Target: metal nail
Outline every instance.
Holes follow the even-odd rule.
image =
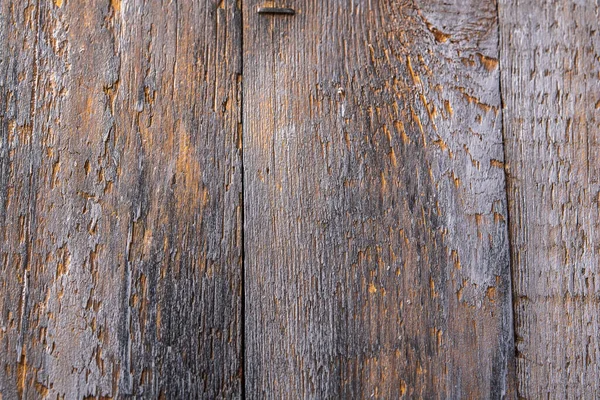
[[[259,7],[258,9],[258,13],[261,14],[277,14],[290,15],[294,15],[296,10],[289,8],[267,7]]]

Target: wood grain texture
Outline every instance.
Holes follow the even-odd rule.
[[[600,10],[598,1],[518,1],[500,0],[502,79],[510,216],[511,256],[514,272],[518,394],[524,398],[600,398],[600,351],[599,328],[600,321],[599,238],[599,214],[600,74]]]
[[[240,111],[241,14],[235,0],[191,2],[127,1],[92,2],[55,0],[42,2],[2,1],[0,21],[0,281],[0,398],[52,398],[79,399],[89,396],[163,398],[237,397],[241,392],[241,273],[242,263]]]
[[[247,398],[491,398],[510,397],[513,341],[498,63],[498,29],[495,1],[398,1],[306,0],[275,4],[295,7],[295,17],[256,14],[263,1],[244,0],[244,154],[246,390]]]

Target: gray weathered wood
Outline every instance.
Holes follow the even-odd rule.
[[[131,1],[92,2],[55,0],[37,2],[3,1],[0,6],[0,295],[0,398],[56,398],[79,399],[89,396],[122,398],[130,394],[148,398],[238,397],[241,392],[241,272],[242,264],[240,110],[241,15],[236,0],[187,2]]]
[[[244,0],[244,146],[246,393],[249,398],[399,398],[498,398],[510,394],[510,373],[513,351],[508,239],[507,234],[498,62],[498,32],[495,1],[374,1],[328,0],[280,1],[275,5],[295,7],[295,17],[257,14],[261,0]]]
[[[594,0],[569,1],[565,0],[519,1],[501,0],[499,6],[501,26],[502,82],[510,216],[511,256],[514,272],[518,394],[525,398],[599,398],[600,358],[599,254],[599,190],[600,165],[598,157],[600,130],[600,4]]]

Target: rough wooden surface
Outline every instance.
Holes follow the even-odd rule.
[[[37,2],[3,1],[0,6],[0,349],[0,398],[57,398],[80,399],[89,396],[122,398],[130,394],[151,398],[237,397],[241,391],[241,272],[242,264],[240,110],[241,15],[235,0],[189,2],[127,1],[92,2],[55,0]]]
[[[0,1],[0,399],[35,398],[294,398],[512,398],[594,398],[600,396],[598,271],[600,88],[600,7],[596,1],[470,0],[318,0],[102,1]],[[296,15],[257,14],[257,7],[290,6]],[[512,318],[509,239],[510,235],[516,319]],[[514,369],[513,329],[516,336],[516,373]]]
[[[297,10],[294,17],[256,14],[260,0],[243,1],[244,71],[244,148],[246,393],[249,398],[401,398],[499,398],[510,394],[509,372],[513,352],[508,239],[507,235],[498,60],[498,31],[495,1],[371,1],[313,0],[289,2]]]
[[[599,335],[600,313],[599,246],[599,186],[600,166],[598,155],[600,131],[600,10],[598,1],[566,1],[501,0],[499,9],[501,22],[502,84],[508,180],[508,189],[512,259],[514,275],[518,389],[519,395],[526,398],[600,398],[600,342]]]

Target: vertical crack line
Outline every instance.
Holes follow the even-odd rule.
[[[246,271],[245,248],[245,194],[245,177],[244,154],[244,82],[243,78],[244,72],[244,23],[243,0],[236,0],[234,5],[239,13],[239,38],[238,49],[239,65],[238,70],[237,81],[239,96],[238,138],[239,144],[241,184],[240,207],[241,239],[241,263],[240,280],[241,292],[240,319],[241,325],[240,329],[241,335],[240,341],[241,395],[242,400],[246,398],[246,312],[245,302],[246,300],[245,289]]]
[[[509,162],[507,156],[506,122],[503,81],[503,69],[504,65],[503,58],[503,39],[501,26],[500,7],[501,0],[497,0],[496,5],[498,61],[498,74],[499,72],[498,84],[500,95],[501,125],[501,131],[502,147],[504,163],[504,174],[505,182],[504,186],[506,210],[506,223],[508,246],[508,265],[510,281],[508,287],[509,292],[508,296],[510,303],[508,310],[510,313],[508,321],[503,321],[504,329],[511,329],[512,349],[512,354],[505,355],[505,359],[507,364],[507,375],[514,371],[515,377],[508,376],[505,384],[509,386],[515,382],[514,393],[518,395],[518,389],[516,367],[516,323],[516,300],[513,293],[516,293],[515,268],[513,264],[512,249],[513,251],[512,241],[509,186],[510,175],[508,169]],[[512,362],[512,366],[508,365]],[[510,382],[513,378],[514,382]]]

